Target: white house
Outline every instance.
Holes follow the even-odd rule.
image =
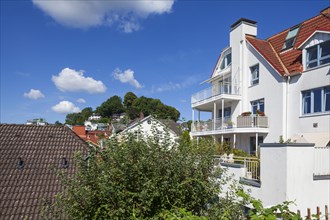
[[[252,196],[262,200],[265,206],[275,205],[285,201],[295,201],[297,205],[291,208],[301,211],[304,217],[307,213],[307,208],[314,210],[319,206],[325,214],[325,205],[329,208],[330,202],[330,6],[315,16],[270,37],[264,40],[257,38],[257,22],[243,18],[232,24],[229,36],[230,41],[228,47],[222,50],[211,76],[203,83],[211,83],[209,87],[191,96],[192,116],[193,120],[191,136],[196,138],[210,136],[217,142],[225,142],[230,143],[232,147],[242,149],[251,154],[259,153],[260,159],[256,158],[220,157],[221,167],[227,167],[229,172],[247,188],[251,190]],[[207,112],[210,117],[205,120],[201,120],[201,112]]]
[[[261,143],[270,143],[279,142],[280,139],[293,141],[305,136],[310,137],[308,142],[314,143],[318,140],[317,146],[326,146],[330,139],[329,135],[330,125],[330,8],[326,8],[316,16],[263,40],[257,38],[257,22],[242,18],[231,26],[229,46],[222,51],[211,76],[205,83],[211,83],[209,87],[193,95],[191,100],[193,124],[191,136],[196,137],[211,136],[218,142],[229,142],[235,148],[240,148],[250,153],[254,153],[258,150],[257,146]],[[202,121],[200,117],[200,112],[209,112],[210,118]]]
[[[153,116],[149,115],[149,116],[142,118],[138,118],[129,124],[126,129],[125,129],[121,132],[120,133],[121,136],[131,134],[135,135],[138,139],[142,138],[144,139],[148,137],[158,137],[161,141],[165,139],[169,139],[172,143],[176,142],[180,136],[180,129],[178,128],[178,124],[171,120],[159,119],[154,118]]]

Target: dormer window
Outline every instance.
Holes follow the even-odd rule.
[[[306,50],[306,67],[307,69],[315,67],[321,65],[325,64],[330,63],[330,41],[326,41],[324,42],[319,44],[308,48]]]
[[[227,49],[222,53],[220,62],[218,63],[217,70],[220,71],[225,69],[229,66],[230,66],[232,61],[231,56],[231,49],[229,48]]]
[[[290,30],[287,35],[283,46],[282,49],[283,50],[289,49],[289,48],[293,47],[294,44],[296,39],[297,34],[299,30],[300,26],[296,26],[291,29]]]
[[[231,63],[231,53],[230,53],[226,55],[223,59],[220,66],[220,70],[222,70],[228,67]]]

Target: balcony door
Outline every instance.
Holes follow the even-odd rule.
[[[256,154],[256,137],[254,136],[252,137],[250,137],[250,154]],[[258,144],[259,146],[262,142],[263,144],[263,138],[262,136],[258,136]]]
[[[225,108],[224,109],[224,118],[226,122],[226,119],[230,119],[231,117],[231,107],[227,107]],[[222,109],[219,109],[219,118],[222,118]]]
[[[219,81],[220,91],[219,89],[220,93],[221,94],[231,94],[231,89],[232,91],[231,84],[231,77],[228,77]]]

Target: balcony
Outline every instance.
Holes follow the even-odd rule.
[[[232,83],[216,83],[218,84],[213,84],[212,86],[205,89],[192,95],[191,100],[192,105],[193,107],[198,105],[207,103],[213,101],[214,101],[220,98],[226,98],[230,99],[239,100],[240,98],[240,86]]]
[[[231,117],[227,117],[223,120],[220,118],[213,120],[194,122],[192,125],[192,133],[205,133],[210,134],[223,133],[227,131],[248,131],[249,128],[268,128],[268,117],[266,116],[250,115],[252,116],[239,116],[235,119],[237,119],[237,124],[234,123],[231,119]]]

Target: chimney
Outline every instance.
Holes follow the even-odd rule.
[[[257,22],[249,19],[244,18],[240,18],[239,20],[234,23],[229,27],[231,28],[230,35],[230,46],[233,47],[236,45],[239,45],[241,41],[245,41],[246,34],[247,35],[248,35],[256,37],[257,35]]]

